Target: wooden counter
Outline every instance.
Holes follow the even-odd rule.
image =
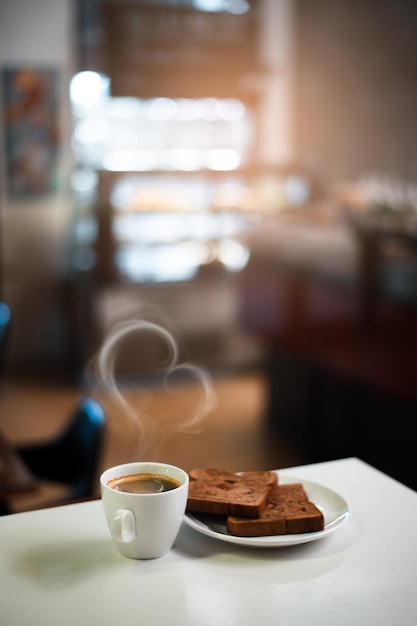
[[[408,251],[402,256],[385,254],[388,236],[377,240],[356,233],[344,225],[323,228],[279,220],[270,222],[256,232],[251,243],[251,259],[241,279],[241,324],[263,341],[269,356],[266,369],[269,381],[268,422],[272,429],[284,432],[304,445],[307,458],[314,460],[356,454],[417,488],[417,472],[410,440],[411,429],[417,416],[417,314],[413,281],[417,274],[417,267]]]

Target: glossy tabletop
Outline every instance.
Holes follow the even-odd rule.
[[[352,458],[280,470],[280,474],[319,483],[335,491],[349,502],[352,511],[348,521],[335,532],[317,541],[285,548],[261,549],[234,545],[201,534],[184,524],[170,553],[158,560],[136,561],[119,556],[110,539],[99,500],[90,502],[0,517],[0,623],[10,626],[32,624],[71,626],[77,624],[123,626],[137,625],[220,626],[318,625],[325,626],[413,625],[417,623],[417,494],[357,459]]]

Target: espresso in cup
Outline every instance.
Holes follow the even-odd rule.
[[[180,481],[170,476],[162,474],[138,473],[140,474],[127,475],[113,478],[106,483],[110,488],[127,493],[145,494],[154,493],[158,493],[172,490],[179,487],[181,485]]]

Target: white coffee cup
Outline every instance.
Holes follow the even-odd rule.
[[[100,477],[101,493],[105,517],[113,540],[117,549],[121,555],[136,559],[150,559],[159,557],[167,553],[172,547],[180,528],[184,515],[187,503],[189,479],[187,473],[178,467],[164,463],[154,462],[133,462],[112,467],[104,471]],[[162,476],[172,480],[178,485],[169,490],[150,493],[129,493],[107,484],[115,478],[146,474]]]

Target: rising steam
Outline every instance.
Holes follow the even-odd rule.
[[[138,441],[138,450],[139,458],[143,458],[147,451],[160,448],[168,436],[179,433],[197,433],[203,420],[216,405],[216,396],[212,385],[211,378],[205,368],[185,362],[179,363],[179,352],[177,344],[172,334],[163,327],[155,323],[144,320],[128,320],[115,325],[106,337],[95,359],[96,380],[100,388],[111,395],[134,426]],[[123,341],[127,340],[131,335],[138,333],[150,333],[160,338],[166,347],[167,357],[158,369],[163,373],[164,388],[168,390],[170,382],[180,375],[182,380],[190,380],[197,383],[201,391],[198,406],[194,408],[191,417],[187,416],[179,423],[152,418],[144,409],[139,409],[132,404],[128,387],[122,387],[115,374],[118,352]]]

